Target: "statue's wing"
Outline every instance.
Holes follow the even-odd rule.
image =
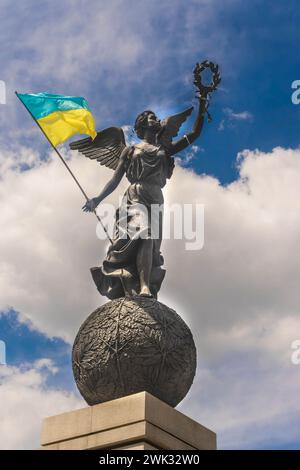
[[[162,129],[160,132],[158,140],[162,145],[168,146],[172,142],[172,138],[176,137],[179,131],[182,124],[193,111],[193,106],[184,111],[175,115],[170,116],[165,119],[161,121],[161,125]]]
[[[70,148],[73,150],[77,150],[88,158],[97,160],[101,164],[115,170],[118,164],[122,151],[126,146],[124,133],[121,128],[114,127],[110,127],[99,132],[93,141],[91,137],[83,139],[70,143]]]

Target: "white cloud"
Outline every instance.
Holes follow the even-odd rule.
[[[172,180],[168,184],[165,192],[168,203],[201,203],[205,204],[205,245],[202,251],[184,251],[184,242],[176,240],[165,241],[162,248],[166,259],[167,275],[161,295],[167,299],[171,295],[181,311],[191,312],[187,316],[196,328],[198,324],[199,297],[201,297],[201,321],[204,325],[206,339],[202,345],[214,354],[215,348],[211,351],[211,335],[232,330],[233,336],[237,320],[251,331],[253,318],[260,318],[256,332],[282,317],[282,311],[287,318],[297,317],[299,307],[296,280],[300,273],[297,245],[300,228],[299,211],[297,206],[300,165],[299,151],[278,148],[269,154],[246,151],[239,155],[240,179],[224,188],[213,177],[197,175],[177,166]],[[83,200],[79,191],[55,155],[46,162],[39,161],[26,172],[7,170],[2,176],[1,195],[2,233],[1,242],[1,309],[12,306],[31,319],[36,326],[49,334],[71,338],[80,322],[102,299],[95,290],[89,272],[90,267],[101,262],[105,252],[106,243],[95,238],[95,221],[92,215],[82,213]],[[96,195],[111,175],[111,171],[75,154],[70,157],[69,164],[90,195]],[[127,184],[124,179],[121,187],[109,200],[115,203]],[[0,164],[7,158],[14,160],[14,154],[1,153]],[[26,155],[30,150],[20,148],[15,155]],[[183,272],[190,275],[177,274],[178,258]]]
[[[299,443],[300,435],[299,426],[300,414],[298,393],[300,382],[299,366],[295,366],[290,363],[280,367],[276,367],[265,358],[260,351],[251,355],[237,354],[234,358],[225,356],[223,362],[213,367],[203,367],[203,357],[198,368],[197,379],[188,396],[178,409],[216,432],[218,439],[218,448],[241,449],[254,449],[283,448],[294,443]]]
[[[1,251],[1,266],[0,283],[1,309],[6,309],[12,306],[30,319],[42,331],[50,335],[72,338],[78,323],[98,304],[100,297],[92,284],[89,268],[100,260],[103,255],[106,243],[98,241],[95,236],[95,220],[93,216],[85,214],[80,210],[85,200],[56,155],[52,155],[49,161],[43,162],[37,159],[34,167],[25,172],[17,171],[8,163],[2,176],[2,183],[0,187],[3,231],[0,243]],[[70,160],[70,165],[90,194],[97,194],[110,174],[110,170],[101,168],[97,163],[88,161],[79,156]],[[9,162],[18,161],[18,155],[26,155],[27,151],[21,147],[12,152],[1,152],[0,162]]]
[[[14,172],[19,173],[27,169],[39,166],[40,162],[38,153],[29,148],[22,146],[17,145],[14,150],[5,150],[0,152],[0,181],[3,180],[10,172],[10,174]]]
[[[204,149],[197,145],[191,145],[188,149],[184,151],[179,155],[175,157],[175,162],[182,167],[184,167],[191,163],[200,153],[204,152]]]
[[[235,112],[230,108],[224,108],[222,112],[226,115],[226,119],[221,119],[218,128],[219,131],[223,131],[227,128],[232,129],[236,128],[236,123],[240,121],[240,122],[253,121],[254,116],[251,112],[247,111]]]
[[[226,108],[222,111],[227,115],[227,117],[232,120],[242,121],[251,120],[253,119],[253,115],[249,111],[235,112],[230,108]]]
[[[56,390],[45,385],[48,375],[57,372],[56,366],[49,360],[45,358],[33,364],[23,365],[19,367],[0,366],[0,422],[1,420],[0,433],[0,449],[37,449],[40,444],[40,436],[42,421],[44,417],[57,414],[84,406],[83,402],[73,394],[60,390]]]
[[[14,90],[29,92],[47,91],[56,93],[82,95],[87,98],[97,119],[99,128],[103,127],[103,122],[110,122],[117,114],[123,119],[125,114],[136,113],[154,103],[157,109],[165,100],[170,106],[170,91],[174,85],[182,84],[182,91],[186,86],[186,75],[189,77],[190,100],[193,96],[192,71],[196,61],[209,57],[221,64],[224,75],[232,74],[232,64],[238,49],[230,46],[231,35],[224,25],[222,8],[216,0],[190,0],[183,9],[181,0],[141,2],[131,2],[119,0],[81,2],[81,0],[43,1],[43,8],[36,8],[35,0],[26,0],[15,9],[9,0],[1,0],[1,10],[3,18],[0,34],[0,43],[10,45],[1,49],[2,78],[7,83],[7,103],[0,114],[0,125],[6,140],[16,138],[14,128],[21,129],[20,139],[26,137],[31,126],[14,95]],[[234,8],[236,0],[229,0],[226,9]],[[172,106],[178,105],[172,91]],[[26,16],[30,16],[30,22],[23,22]]]
[[[163,289],[164,296],[168,297],[166,286],[172,291],[173,302],[180,306],[179,310],[189,312],[190,321],[201,339],[201,348],[208,347],[210,353],[218,351],[225,345],[219,343],[212,349],[213,339],[218,331],[228,332],[234,325],[244,325],[260,318],[268,325],[270,321],[279,320],[282,316],[298,318],[299,306],[297,279],[300,273],[300,259],[297,248],[300,226],[300,208],[298,204],[298,181],[300,169],[300,151],[277,148],[269,154],[246,151],[240,159],[240,178],[226,187],[220,186],[217,180],[208,176],[201,177],[179,168],[167,190],[168,200],[173,201],[176,197],[183,202],[205,203],[205,241],[204,250],[197,252],[182,252],[179,241],[168,241],[162,246],[166,256],[167,274]],[[177,273],[178,256],[180,256],[181,273]],[[177,259],[172,255],[177,252]],[[182,273],[188,273],[185,277]]]
[[[18,14],[13,10],[9,1],[3,3],[3,13],[8,20],[8,25],[4,24],[0,39],[10,37],[17,29],[22,46],[22,53],[12,61],[8,51],[2,51],[13,74],[10,78],[21,77],[25,69],[27,73],[22,79],[23,83],[33,76],[47,78],[53,74],[53,67],[59,71],[59,81],[68,81],[78,74],[89,79],[88,74],[96,72],[105,78],[106,73],[105,66],[110,68],[109,79],[114,83],[120,71],[127,71],[126,80],[133,79],[142,83],[144,73],[153,71],[162,66],[165,58],[171,56],[179,63],[182,57],[193,56],[200,51],[204,53],[209,50],[219,56],[225,52],[227,32],[221,31],[223,23],[221,15],[222,11],[216,0],[191,0],[183,10],[181,1],[177,0],[162,2],[155,0],[151,2],[139,2],[129,3],[123,0],[102,1],[101,6],[97,0],[90,0],[88,6],[79,0],[65,0],[57,9],[53,9],[53,2],[45,1],[44,10],[47,14],[47,20],[42,22],[38,11],[31,15],[31,24],[36,27],[28,32],[28,24],[23,21],[24,14],[33,9],[34,1],[27,0],[19,9]],[[156,19],[167,19],[167,26],[162,29]],[[214,29],[214,42],[207,36],[208,29]],[[172,52],[174,41],[178,37],[175,56]],[[236,1],[228,1],[227,9],[235,5]],[[31,58],[31,67],[28,71],[28,57],[29,53]],[[231,50],[227,49],[225,54],[233,54]],[[14,49],[18,50],[18,45],[13,44]],[[216,41],[223,36],[223,42]],[[206,31],[201,31],[201,24]],[[194,42],[197,37],[198,43]]]
[[[298,285],[300,274],[300,256],[298,248],[300,233],[300,199],[299,194],[300,150],[276,148],[270,153],[245,150],[238,155],[240,178],[223,188],[215,178],[199,175],[178,166],[165,190],[166,202],[200,203],[205,205],[205,245],[201,251],[184,251],[184,240],[166,240],[162,246],[167,272],[159,300],[175,308],[192,329],[201,361],[197,379],[183,409],[206,424],[219,429],[222,446],[230,446],[236,441],[245,446],[257,445],[265,433],[280,436],[280,421],[285,422],[287,430],[289,417],[298,409],[294,398],[286,408],[285,402],[299,387],[297,366],[291,366],[291,342],[299,337],[300,323]],[[31,168],[24,173],[6,163],[0,189],[1,233],[0,246],[1,252],[0,289],[1,309],[11,305],[32,321],[34,326],[49,335],[58,335],[72,341],[80,324],[93,309],[107,300],[99,296],[90,277],[89,268],[103,261],[106,243],[95,238],[95,222],[92,216],[80,212],[83,201],[73,182],[54,155],[48,161],[42,162],[32,157]],[[65,153],[72,168],[90,195],[95,195],[113,173],[77,155]],[[110,200],[115,202],[127,185],[126,180]],[[256,419],[262,434],[246,433],[247,428],[254,429]],[[292,426],[285,439],[297,436],[296,427]],[[0,164],[7,157],[14,161],[14,152],[0,156]],[[28,149],[15,149],[16,155],[27,155]],[[272,390],[276,396],[268,409],[267,404]],[[244,363],[230,363],[233,357],[240,357]],[[243,399],[250,405],[247,416]]]

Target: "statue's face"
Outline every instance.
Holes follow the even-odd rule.
[[[149,113],[147,117],[147,124],[149,129],[156,131],[156,132],[160,130],[161,126],[160,121],[156,116],[154,113]]]

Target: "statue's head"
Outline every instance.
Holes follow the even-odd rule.
[[[137,135],[140,139],[144,138],[145,131],[151,129],[156,133],[161,129],[160,121],[156,116],[154,112],[150,110],[146,110],[138,115],[135,122],[134,129]]]

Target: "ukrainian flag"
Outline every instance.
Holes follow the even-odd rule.
[[[51,142],[55,146],[63,142],[76,133],[89,135],[94,139],[97,134],[95,128],[95,122],[86,100],[82,97],[58,95],[46,93],[30,94],[21,94],[17,93],[17,95],[34,118],[39,124]]]

